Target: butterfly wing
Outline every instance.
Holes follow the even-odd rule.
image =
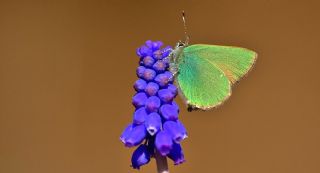
[[[230,95],[231,91],[231,87],[230,82],[221,70],[210,63],[206,60],[194,54],[184,54],[182,58],[178,63],[178,69],[177,82],[182,94],[187,102],[187,104],[197,108],[206,109],[219,104],[223,102]]]
[[[190,56],[197,56],[208,61],[221,70],[222,70],[231,82],[233,84],[240,80],[253,66],[256,60],[257,56],[256,52],[244,48],[227,46],[209,45],[201,44],[197,44],[185,48],[184,51],[185,55]]]
[[[231,94],[231,85],[240,80],[251,68],[256,60],[257,54],[250,50],[242,48],[226,46],[195,44],[197,45],[192,45],[185,48],[179,58],[178,63],[179,72],[177,78],[177,82],[182,93],[188,104],[194,107],[202,109],[206,109],[218,106],[226,100]]]

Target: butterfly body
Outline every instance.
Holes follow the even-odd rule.
[[[181,95],[186,101],[189,111],[200,109],[205,110],[215,107],[221,104],[231,96],[231,87],[243,77],[252,68],[257,57],[255,52],[248,49],[236,47],[200,44],[191,45],[189,46],[183,43],[179,42],[170,55],[170,61],[171,59],[170,68],[174,75],[175,73],[175,80],[180,90]]]

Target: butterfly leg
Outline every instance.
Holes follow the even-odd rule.
[[[195,111],[200,109],[198,108],[188,104],[187,107],[188,112],[190,112]]]
[[[170,63],[169,67],[169,71],[173,74],[174,77],[178,72],[178,68],[176,64],[174,63]]]

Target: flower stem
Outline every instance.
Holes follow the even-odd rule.
[[[160,153],[156,152],[155,155],[156,162],[157,166],[157,169],[158,173],[169,173],[167,160],[166,156],[162,156]]]

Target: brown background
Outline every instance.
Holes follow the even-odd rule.
[[[206,112],[187,112],[179,97],[178,101],[181,106],[180,118],[189,130],[189,138],[183,142],[187,163],[174,167],[170,161],[170,168],[173,173],[206,172],[233,173],[320,173],[320,143],[319,76],[320,15],[319,4],[315,1],[256,0],[236,1],[115,1],[51,1],[17,2],[0,0],[0,173],[75,173],[136,172],[129,167],[132,149],[125,148],[118,139],[123,127],[131,121],[133,109],[131,98],[134,93],[132,86],[136,79],[135,72],[137,65],[135,49],[148,39],[161,40],[167,44],[174,45],[176,41],[183,38],[183,29],[180,16],[181,9],[186,10],[188,16],[187,20],[192,43],[220,44],[247,47],[257,51],[259,55],[255,68],[233,91],[231,99],[220,108]],[[141,173],[155,172],[155,162],[154,161],[142,168]]]

